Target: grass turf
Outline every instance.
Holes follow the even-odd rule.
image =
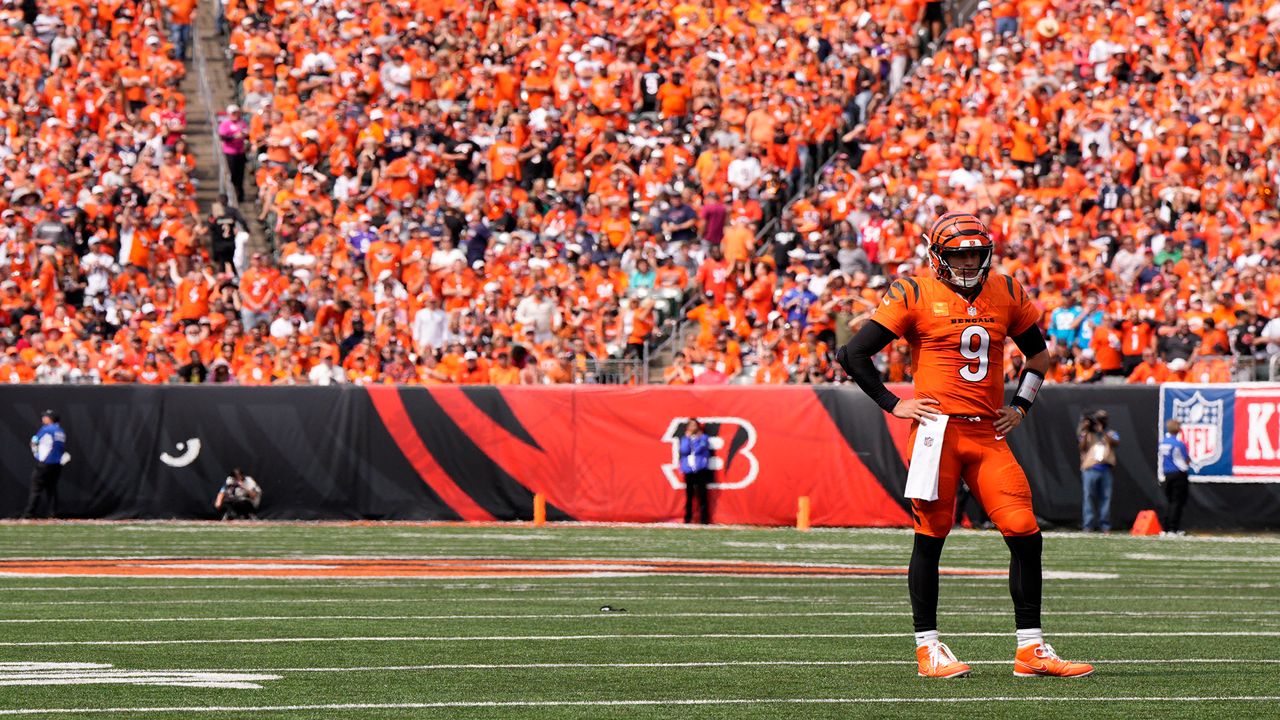
[[[1012,614],[1003,578],[943,577],[941,630],[955,653],[976,666],[972,679],[941,682],[916,678],[904,577],[758,577],[688,576],[434,579],[0,578],[0,663],[100,663],[122,670],[225,670],[278,675],[255,689],[112,685],[4,685],[14,674],[0,675],[0,716],[23,710],[38,717],[539,718],[778,718],[936,717],[943,711],[973,717],[1280,717],[1280,539],[1231,537],[1151,538],[1051,533],[1045,540],[1046,571],[1102,573],[1090,579],[1048,579],[1045,590],[1045,632],[1064,657],[1099,662],[1095,677],[1076,680],[1017,679],[1011,676]],[[910,531],[585,527],[122,523],[108,524],[0,524],[0,558],[171,557],[175,558],[355,556],[513,558],[713,559],[903,567],[910,555]],[[998,569],[1007,566],[1007,551],[995,532],[958,532],[948,541],[943,567]],[[51,713],[50,709],[97,709],[97,713]],[[627,613],[600,613],[606,603]],[[116,641],[183,641],[126,645]],[[198,642],[255,639],[281,642]],[[293,709],[234,711],[232,707]]]

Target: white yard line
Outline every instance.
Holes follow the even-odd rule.
[[[587,583],[581,578],[496,578],[470,583],[435,584],[430,588],[461,592],[482,591],[521,593],[533,591],[561,594],[574,594],[566,591],[608,591],[679,588],[804,588],[808,589],[857,588],[869,580],[890,580],[894,583],[901,583],[905,575],[863,575],[828,579],[821,582],[798,582],[792,583],[758,582],[759,577],[723,578],[699,582],[682,579],[666,582],[672,575],[654,575],[645,579],[660,582],[635,582],[636,578],[596,578]],[[252,578],[230,579],[224,583],[149,585],[146,577],[122,578],[122,583],[113,585],[0,585],[0,592],[94,592],[191,591],[202,589],[257,591],[264,589],[332,588],[339,589],[424,588],[425,582],[408,582],[404,579],[388,580],[364,578],[335,582],[316,583],[310,578]],[[993,583],[1004,583],[1006,578],[947,577],[941,581],[948,587],[986,588]],[[1212,588],[1229,589],[1272,589],[1280,587],[1280,583],[1215,583]],[[1161,582],[1140,584],[1143,589],[1167,588],[1188,589],[1188,583]],[[1204,574],[1187,575],[1188,580],[1204,579]],[[15,578],[0,578],[1,583]],[[434,583],[436,578],[421,578]],[[41,578],[48,580],[75,578]],[[1161,573],[1161,578],[1169,578],[1168,574]],[[275,580],[288,580],[281,584]]]
[[[508,597],[433,597],[428,601],[421,597],[381,598],[356,597],[346,598],[256,598],[246,599],[226,596],[204,599],[134,600],[18,600],[0,601],[0,606],[10,605],[23,607],[38,606],[162,605],[218,605],[238,600],[256,605],[273,604],[326,604],[343,603],[358,604],[407,603],[494,603],[581,602],[603,600],[610,602],[687,602],[692,601],[786,603],[815,603],[841,605],[906,605],[906,597],[882,598],[800,595],[718,595],[712,594],[690,595],[616,595],[608,588],[585,588],[588,593],[578,592],[535,595],[529,592],[517,592]],[[1178,595],[1155,593],[1136,595],[1083,595],[1061,592],[1051,600],[1056,604],[1093,600],[1104,600],[1110,602],[1140,602],[1148,605],[1154,601],[1187,600],[1212,601],[1216,603],[1243,602],[1274,602],[1276,598],[1265,595],[1226,595],[1222,594]],[[993,589],[992,593],[978,595],[946,593],[948,602],[996,602],[1007,604],[1008,596]]]
[[[1280,563],[1280,558],[1273,555],[1241,556],[1233,555],[1196,555],[1144,553],[1126,553],[1123,557],[1129,560],[1166,562],[1178,563],[1187,562],[1205,562],[1218,564],[1225,563],[1252,564],[1275,564]]]
[[[348,582],[336,582],[314,583],[314,578],[298,578],[294,582],[278,583],[273,581],[290,578],[262,577],[271,583],[255,583],[253,578],[227,578],[223,583],[215,584],[210,583],[179,585],[151,585],[135,581],[146,581],[146,577],[120,578],[129,584],[105,585],[20,586],[0,586],[0,592],[90,592],[113,591],[132,592],[158,590],[218,590],[239,589],[256,591],[266,589],[311,589],[315,588],[346,589],[422,588],[422,584],[402,581],[379,581],[375,579],[354,579]],[[52,580],[73,578],[46,578]],[[461,590],[471,588],[457,588]]]
[[[257,706],[207,706],[84,708],[27,708],[0,710],[0,715],[8,716],[21,715],[201,713],[245,713],[362,710],[498,708],[702,706],[787,705],[822,705],[975,703],[1008,702],[1139,702],[1166,703],[1197,702],[1280,702],[1280,695],[1270,696],[1028,696],[945,697],[927,698],[794,698],[672,699],[462,701],[418,703],[357,703]]]
[[[901,631],[880,633],[792,633],[770,634],[748,633],[625,633],[557,635],[415,636],[357,636],[325,637],[169,639],[153,640],[100,640],[0,642],[0,647],[134,646],[243,644],[345,643],[420,642],[548,642],[573,641],[675,639],[686,641],[694,639],[769,639],[773,640],[814,639],[897,638],[905,637]],[[1168,632],[1138,631],[1134,632],[1054,632],[1053,637],[1280,637],[1280,631],[1184,631]],[[946,637],[1009,637],[1009,632],[949,632]]]
[[[505,603],[564,602],[596,602],[591,597],[576,593],[541,597],[522,595],[507,597],[483,597],[427,598],[419,597],[391,598],[231,598],[156,600],[79,600],[57,601],[18,601],[0,602],[0,605],[29,606],[167,605],[224,605],[231,601],[253,604],[353,604],[412,603],[420,605],[427,603],[475,603],[482,602]],[[710,600],[774,603],[804,603],[808,602],[874,605],[883,605],[887,602],[876,599],[850,600],[838,598],[800,596],[725,596],[703,595],[667,596],[632,595],[622,596],[601,592],[596,597],[612,602],[664,601],[703,602]],[[905,599],[889,601],[905,605]]]
[[[753,612],[640,612],[599,612],[520,614],[339,615],[296,615],[135,617],[113,618],[91,617],[65,618],[2,618],[0,624],[43,624],[182,623],[212,622],[227,623],[245,622],[332,621],[440,621],[567,619],[576,620],[634,618],[640,619],[661,618],[752,618],[778,617],[799,618],[855,617],[884,617],[884,611]],[[1177,612],[1092,610],[1084,611],[1052,611],[1053,616],[1079,616],[1132,618],[1185,618],[1229,616],[1235,618],[1267,616],[1280,616],[1280,611],[1242,609],[1227,611],[1181,611]],[[954,617],[972,617],[973,610],[965,611],[939,611],[939,615]]]
[[[198,669],[162,670],[168,672],[214,673],[221,672],[271,673],[403,672],[449,670],[550,669],[634,669],[705,668],[775,666],[788,667],[829,666],[838,667],[851,666],[916,665],[916,660],[893,659],[889,660],[844,660],[822,661],[795,660],[658,662],[608,663],[563,663],[443,664],[346,667],[327,667]],[[1200,658],[1172,659],[1171,658],[1091,660],[1094,665],[1201,664],[1280,664],[1280,659]],[[968,665],[1012,665],[1012,659],[1000,660],[964,660]]]

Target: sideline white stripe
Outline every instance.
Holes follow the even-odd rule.
[[[602,563],[631,565],[668,563],[722,565],[728,567],[743,566],[748,575],[755,566],[780,568],[797,567],[819,570],[904,570],[902,565],[867,564],[783,559],[758,559],[753,556],[722,558],[660,556],[656,557],[570,557],[554,557],[557,568],[571,569],[575,566]],[[308,555],[220,555],[217,560],[223,562],[336,562],[384,561],[397,562],[468,561],[490,566],[503,563],[515,563],[525,567],[546,563],[547,559],[508,555],[438,554],[434,555],[374,554]],[[185,563],[209,559],[185,556],[140,554],[135,555],[69,557],[65,556],[15,557],[0,558],[6,562],[51,563],[90,561],[100,563],[151,561]],[[976,567],[948,566],[947,570],[978,573],[1008,573],[1004,567]],[[643,574],[677,575],[679,571]],[[78,574],[73,577],[94,577]],[[164,577],[149,574],[144,577]],[[707,573],[697,572],[699,578]],[[456,576],[444,576],[456,580]],[[166,566],[156,565],[160,570]]]
[[[549,635],[473,636],[355,636],[333,637],[171,639],[155,640],[100,640],[0,642],[0,647],[130,646],[229,644],[262,644],[380,642],[474,642],[636,640],[657,639],[773,639],[777,640],[800,639],[904,638],[902,631],[881,633],[795,633],[773,634],[731,633],[661,633]],[[1280,637],[1280,631],[1178,631],[1174,632],[1054,632],[1055,637]],[[948,632],[947,637],[1009,637],[1009,632]]]
[[[584,597],[581,593],[536,597],[523,596],[505,597],[473,597],[431,598],[430,603],[474,603],[483,602],[506,603],[564,602],[568,601],[583,602],[590,598],[606,599],[611,602],[620,601],[736,601],[766,603],[832,603],[874,605],[882,605],[888,602],[907,604],[907,600],[882,601],[877,599],[848,600],[841,598],[802,596],[740,596],[686,595],[682,596],[644,595],[619,596],[603,592],[596,595]],[[426,601],[421,597],[395,598],[305,598],[229,599],[225,597],[213,599],[133,600],[16,601],[0,602],[0,606],[7,605],[23,606],[174,605],[221,605],[238,601],[257,605],[268,604],[300,604],[413,603],[421,605]]]
[[[252,582],[252,578],[227,578],[223,584],[154,585],[142,583],[130,582],[125,584],[109,585],[17,586],[0,587],[0,592],[34,592],[119,591],[136,592],[140,590],[229,590],[240,589],[254,591],[269,589],[304,589],[321,588],[362,590],[367,589],[400,588],[410,588],[421,589],[423,585],[416,583],[408,583],[401,581],[354,580],[350,582],[305,584],[298,582],[282,584],[259,584]],[[123,578],[129,581],[146,579],[145,577]],[[315,578],[299,578],[296,580],[315,580]],[[495,591],[509,589],[495,587]],[[47,578],[51,580],[73,578]],[[270,580],[276,580],[281,578],[262,578]],[[472,589],[459,587],[459,590]],[[432,588],[437,590],[446,588]]]
[[[881,598],[830,596],[711,595],[614,595],[605,587],[586,594],[580,592],[555,595],[534,596],[529,593],[508,597],[439,597],[430,599],[432,603],[525,603],[579,601],[599,599],[614,602],[679,602],[698,601],[772,603],[813,603],[847,605],[907,605],[906,598]],[[1065,592],[1056,596],[1053,601],[1059,603],[1092,600],[1105,600],[1111,602],[1163,602],[1175,600],[1204,600],[1226,603],[1235,601],[1250,602],[1274,602],[1276,598],[1266,595],[1170,595],[1153,593],[1149,595],[1081,595]],[[230,599],[222,597],[209,599],[140,600],[63,600],[55,601],[21,600],[0,601],[0,606],[9,605],[25,607],[34,606],[165,605],[225,605]],[[244,601],[257,605],[276,604],[362,604],[423,603],[422,597],[392,598],[346,597],[340,598],[255,598]],[[960,595],[948,593],[949,601],[1000,602],[1007,607],[1008,598],[991,595]]]
[[[557,585],[553,588],[522,583],[517,585],[494,585],[490,583],[479,583],[468,585],[440,586],[432,589],[461,593],[482,591],[495,594],[518,594],[520,600],[528,600],[531,593],[552,593],[551,597],[580,596],[585,592],[636,592],[645,590],[662,591],[672,588],[705,589],[728,588],[737,590],[783,588],[794,589],[842,591],[883,590],[879,587],[871,588],[860,581],[845,583],[840,578],[823,583],[788,583],[752,582],[753,578],[742,578],[742,582],[707,582],[631,583],[594,582]],[[141,590],[212,590],[253,592],[274,589],[300,589],[302,584],[255,584],[245,580],[232,581],[227,584],[177,585],[159,585],[133,584],[86,586],[38,586],[0,587],[0,593],[37,592],[41,593],[112,592],[136,593]],[[357,591],[392,589],[423,589],[422,583],[384,582],[316,584],[305,587]],[[1005,583],[1005,578],[949,578],[945,581],[948,588],[987,588],[993,583]],[[1213,582],[1212,587],[1227,590],[1267,590],[1280,587],[1278,583],[1226,583]],[[1142,583],[1142,589],[1194,589],[1203,585],[1190,580],[1185,583]],[[1231,596],[1213,595],[1212,599],[1269,600],[1272,596],[1261,594],[1253,596]],[[7,604],[50,604],[49,602],[18,600],[0,600],[0,606]],[[439,601],[472,601],[477,599],[469,597],[440,597]],[[1098,598],[1071,594],[1064,586],[1061,598]],[[515,601],[511,598],[496,597],[478,599],[493,602]],[[867,576],[871,578],[901,580],[901,577]],[[254,597],[252,603],[273,601]],[[1193,599],[1186,596],[1161,596],[1174,598]],[[1193,579],[1203,581],[1206,577],[1202,574]],[[521,577],[522,581],[544,579]],[[104,604],[117,604],[117,601],[100,601]],[[1106,598],[1124,600],[1125,596]],[[852,592],[849,597],[859,597]],[[600,578],[607,581],[615,578]]]
[[[706,668],[772,666],[862,666],[885,665],[916,665],[916,660],[845,660],[827,661],[787,660],[765,661],[699,661],[677,662],[589,663],[467,664],[445,664],[353,667],[335,667],[199,669],[163,672],[311,673],[374,672],[450,670],[545,669],[593,669]],[[1090,660],[1091,664],[1120,665],[1140,665],[1169,663],[1192,664],[1280,664],[1280,659],[1195,658],[1189,659],[1144,659]],[[965,660],[968,665],[1012,665],[1012,659],[999,660]]]
[[[1142,553],[1125,553],[1124,558],[1130,560],[1172,562],[1205,562],[1219,564],[1224,563],[1251,564],[1275,564],[1280,563],[1280,557],[1269,556],[1197,555]],[[1236,573],[1241,569],[1234,569]]]
[[[0,624],[74,624],[218,622],[222,623],[275,621],[380,621],[461,620],[598,619],[639,618],[751,618],[774,617],[804,618],[841,617],[883,617],[884,611],[777,612],[690,612],[656,613],[639,611],[635,612],[597,612],[530,614],[446,614],[424,615],[275,615],[253,616],[208,616],[93,618],[14,618],[0,619]],[[1130,618],[1191,618],[1216,616],[1249,617],[1280,615],[1280,611],[1210,611],[1159,612],[1137,611],[1053,611],[1054,616],[1084,616]],[[955,617],[972,617],[974,610],[960,611],[939,611],[939,615]]]
[[[335,710],[506,708],[529,707],[630,707],[653,706],[733,706],[762,704],[789,705],[893,704],[904,703],[930,704],[945,703],[1012,702],[1271,702],[1280,700],[1279,696],[1138,696],[1084,697],[1061,696],[990,696],[986,697],[894,698],[755,698],[707,699],[570,700],[522,701],[466,701],[419,703],[364,703],[251,706],[71,708],[31,708],[0,710],[1,715],[103,714],[140,713],[248,713]]]
[[[580,579],[527,577],[503,579],[495,577],[489,581],[461,582],[433,586],[432,590],[460,591],[489,590],[497,592],[556,591],[603,589],[622,590],[684,588],[792,588],[857,590],[882,588],[866,588],[863,579],[902,581],[902,576],[853,576],[827,579],[820,582],[766,582],[760,577],[719,577],[702,582],[691,582],[681,579],[671,582],[634,582],[635,578],[592,578],[589,583]],[[307,583],[299,582],[316,578],[299,578],[289,583],[257,583],[251,578],[228,578],[221,584],[153,585],[136,582],[147,578],[124,578],[125,582],[114,585],[1,586],[0,592],[91,592],[108,591],[135,592],[140,590],[247,590],[321,588],[358,590],[392,588],[422,589],[425,583],[407,582],[403,579],[390,580],[362,579],[349,582]],[[957,577],[945,579],[948,587],[966,586],[985,587],[993,583],[1005,583],[1006,577]],[[1272,589],[1280,586],[1276,583],[1228,583],[1212,582],[1213,588],[1234,589]],[[1141,588],[1161,588],[1188,589],[1188,582],[1142,583]],[[1204,573],[1187,576],[1189,580],[1204,580]],[[653,580],[663,580],[672,576],[652,576]],[[534,584],[546,580],[546,585]]]

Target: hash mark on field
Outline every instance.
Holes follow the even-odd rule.
[[[501,708],[536,707],[629,707],[652,706],[732,706],[766,704],[787,705],[832,705],[916,703],[920,704],[994,702],[1152,702],[1160,703],[1181,702],[1280,702],[1280,696],[1129,696],[1111,697],[995,696],[986,697],[888,698],[765,698],[589,700],[503,701],[465,701],[418,703],[365,703],[253,706],[70,708],[32,708],[0,710],[0,715],[93,714],[150,713],[248,713],[335,710]]]

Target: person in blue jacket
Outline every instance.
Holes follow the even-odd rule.
[[[47,410],[42,413],[42,425],[31,439],[31,448],[36,461],[36,465],[32,475],[32,484],[28,503],[22,515],[23,518],[32,518],[42,498],[47,500],[45,517],[56,517],[57,483],[61,473],[65,452],[66,435],[59,423],[59,416],[54,410]]]
[[[713,480],[713,471],[710,466],[712,454],[709,437],[705,434],[701,421],[693,417],[686,425],[684,436],[680,438],[679,450],[680,458],[680,469],[684,477],[686,495],[684,520],[687,525],[692,521],[695,498],[700,508],[700,524],[710,524],[710,508],[708,500],[708,486]]]
[[[1166,424],[1166,434],[1159,444],[1160,471],[1158,476],[1165,493],[1168,505],[1162,523],[1164,531],[1171,534],[1184,534],[1181,528],[1182,515],[1188,498],[1189,480],[1189,451],[1184,441],[1179,437],[1180,423],[1175,419],[1170,419]]]

